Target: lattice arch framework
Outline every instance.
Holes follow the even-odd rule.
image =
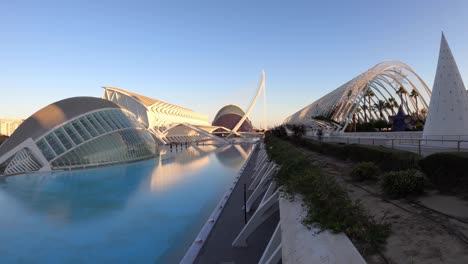
[[[383,114],[385,119],[394,114],[401,104],[406,113],[427,113],[428,106],[431,95],[431,91],[426,84],[413,69],[406,64],[400,61],[385,61],[378,64],[307,106],[285,119],[284,124],[302,124],[307,125],[313,128],[327,128],[337,130],[342,130],[346,129],[347,125],[353,122],[353,116],[356,114],[355,118],[361,120],[365,117],[363,111],[359,112],[357,109],[365,109],[364,105],[370,100],[372,106],[380,100],[389,103],[394,99],[394,109],[384,109]],[[379,114],[374,111],[368,111],[368,120],[375,120],[380,119]],[[338,124],[328,125],[323,123],[329,123],[313,119],[320,116],[323,119],[333,120]],[[396,93],[400,87],[404,87],[408,94],[400,96]],[[368,89],[372,90],[375,96],[365,98],[365,94]],[[410,96],[411,90],[414,90],[420,95],[415,98]],[[401,98],[403,98],[403,106]]]

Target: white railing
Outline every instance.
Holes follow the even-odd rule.
[[[440,139],[433,138],[429,139],[413,138],[409,137],[405,138],[370,137],[348,136],[346,134],[342,136],[306,136],[304,137],[324,142],[330,142],[346,144],[358,144],[388,147],[394,149],[399,149],[414,152],[424,156],[439,152],[468,152],[468,140],[463,139],[463,137],[459,136],[460,139],[451,139],[455,136],[447,136],[445,140],[441,135]]]

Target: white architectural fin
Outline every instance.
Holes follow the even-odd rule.
[[[445,37],[442,32],[438,63],[434,83],[432,91],[432,95],[423,134],[423,138],[430,138],[436,136],[464,136],[468,135],[468,95],[456,63]]]

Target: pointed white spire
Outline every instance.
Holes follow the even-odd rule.
[[[454,58],[443,33],[442,34],[438,62],[428,113],[423,133],[423,138],[430,138],[443,135],[446,136],[468,136],[468,96],[460,74]]]

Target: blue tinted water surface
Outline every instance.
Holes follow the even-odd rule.
[[[21,175],[0,179],[0,263],[177,263],[183,255],[220,199],[231,183],[251,149],[249,144],[223,147],[205,146],[192,147],[171,152],[163,149],[159,158],[136,163],[76,171]]]

